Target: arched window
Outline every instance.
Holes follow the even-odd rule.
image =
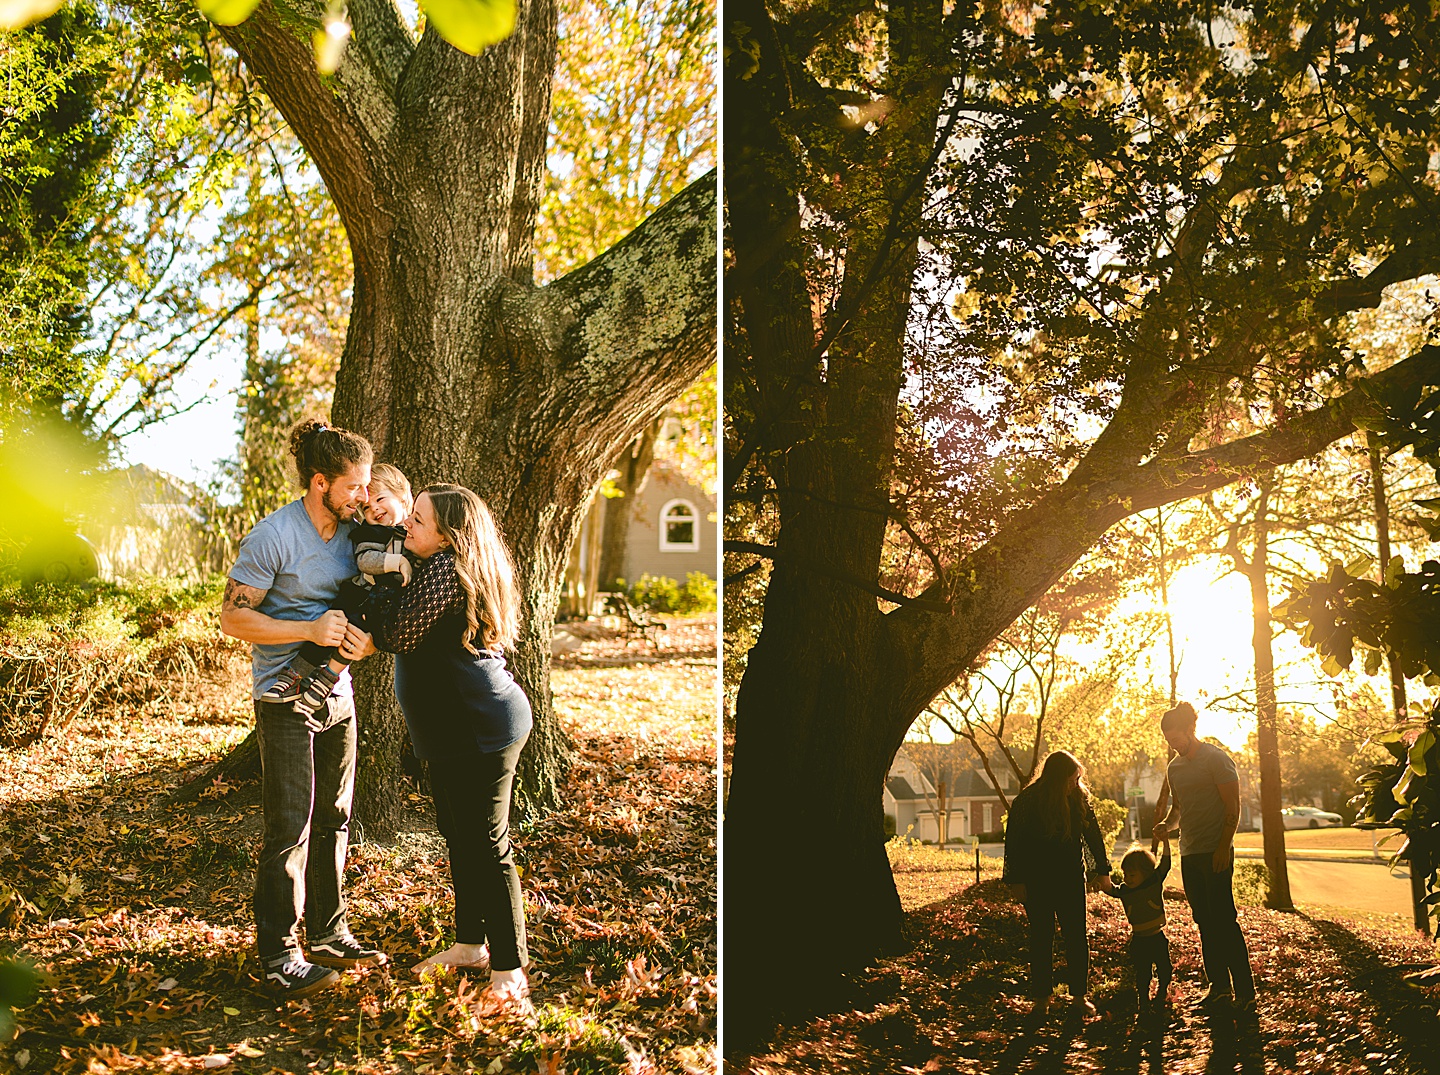
[[[698,551],[700,547],[698,527],[698,516],[694,505],[687,501],[678,499],[667,502],[662,509],[660,516],[660,551]]]

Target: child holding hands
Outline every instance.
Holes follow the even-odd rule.
[[[1168,940],[1164,932],[1165,918],[1163,883],[1172,865],[1169,837],[1164,840],[1163,854],[1157,864],[1154,853],[1139,847],[1132,848],[1120,861],[1124,882],[1106,890],[1121,901],[1132,930],[1129,950],[1141,1012],[1148,1006],[1152,968],[1157,980],[1156,1002],[1163,1004],[1167,1001],[1172,969]]]

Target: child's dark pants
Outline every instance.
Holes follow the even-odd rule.
[[[1172,966],[1167,937],[1162,930],[1153,934],[1132,936],[1128,946],[1139,1000],[1143,1003],[1148,999],[1153,967],[1158,984],[1157,997],[1164,998],[1172,976]]]
[[[373,629],[367,618],[376,611],[377,590],[381,587],[369,588],[349,579],[341,584],[337,598],[332,608],[344,612],[348,622],[373,635]],[[349,664],[348,660],[339,656],[339,647],[323,647],[311,642],[304,642],[298,652],[298,657],[319,668],[333,659]]]

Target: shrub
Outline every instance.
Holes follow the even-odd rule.
[[[1268,873],[1263,861],[1237,859],[1234,864],[1233,879],[1233,888],[1235,903],[1239,906],[1263,906],[1268,891]]]
[[[92,710],[142,706],[164,695],[168,680],[188,681],[195,673],[218,671],[245,649],[243,644],[222,637],[216,629],[223,578],[218,576],[196,584],[158,578],[128,585],[104,584],[67,587],[0,585],[0,744],[26,744]]]
[[[717,609],[717,588],[715,580],[701,572],[697,571],[688,573],[685,584],[680,590],[679,600],[676,611],[684,616],[702,613],[714,613]]]
[[[1114,800],[1097,796],[1092,798],[1092,805],[1107,848],[1112,847],[1119,833],[1124,826],[1128,816],[1127,808]]]
[[[676,580],[663,576],[656,577],[645,573],[631,588],[629,594],[632,604],[659,613],[674,613],[680,598],[680,588]]]
[[[670,577],[645,574],[629,588],[628,595],[633,605],[660,613],[687,615],[717,611],[717,590],[715,581],[699,571],[689,573],[683,585]]]

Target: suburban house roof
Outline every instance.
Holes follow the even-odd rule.
[[[914,790],[908,781],[903,776],[892,776],[887,779],[886,786],[892,796],[898,801],[920,800],[924,798],[923,794]]]

